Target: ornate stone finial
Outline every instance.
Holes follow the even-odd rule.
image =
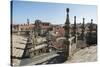
[[[74,16],[74,29],[76,29],[76,16]]]
[[[83,18],[83,28],[84,26],[85,18]]]
[[[85,20],[85,18],[82,19]]]
[[[74,31],[73,35],[75,36],[74,43],[76,43],[76,16],[74,16],[74,24],[73,31],[74,29],[73,33]]]
[[[69,13],[69,8],[68,9],[67,7],[66,12]]]
[[[90,30],[91,32],[93,28],[93,19],[91,19]]]
[[[73,17],[76,19],[76,16]]]
[[[84,25],[85,21],[85,18],[83,18],[82,30],[81,36],[83,41],[84,41],[84,33],[85,29]]]
[[[93,22],[93,19],[91,19],[91,22]]]
[[[70,24],[69,19],[69,8],[66,8],[67,15],[65,24]]]
[[[74,16],[74,29],[76,29],[76,16]]]
[[[27,23],[29,26],[29,19],[27,19]]]
[[[84,29],[85,18],[83,18],[83,27]]]
[[[76,16],[74,16],[74,22],[76,22]]]
[[[67,15],[66,15],[65,28],[65,36],[67,40],[70,36],[70,28],[69,15],[69,8],[66,8]]]

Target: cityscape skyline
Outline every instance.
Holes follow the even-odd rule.
[[[13,19],[12,19],[14,24],[22,24],[27,22],[27,19],[29,19],[31,23],[35,23],[33,22],[38,19],[44,22],[49,22],[53,24],[64,24],[66,20],[66,8],[69,8],[70,9],[69,12],[70,23],[74,23],[74,16],[76,16],[76,19],[77,23],[81,23],[84,21],[81,19],[85,18],[85,23],[91,22],[91,19],[93,19],[93,23],[97,23],[97,6],[95,5],[85,5],[73,4],[69,4],[65,3],[67,4],[61,3],[54,3],[38,2],[22,1],[13,1],[13,9],[12,7],[13,14],[12,12]]]

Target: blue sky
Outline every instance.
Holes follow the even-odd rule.
[[[73,4],[69,4],[65,3],[67,4],[57,3],[49,3],[41,2],[25,1],[13,1],[13,23],[18,24],[22,24],[27,22],[27,18],[30,19],[31,24],[32,22],[33,24],[35,20],[38,19],[44,22],[51,22],[53,24],[64,24],[66,19],[66,8],[69,8],[70,9],[69,13],[70,17],[70,22],[73,23],[75,22],[73,22],[73,18],[75,15],[77,19],[77,23],[81,23],[80,22],[82,23],[82,19],[84,16],[86,24],[88,21],[89,23],[92,18],[93,20],[94,21],[92,22],[97,23],[97,6],[93,5],[85,5]]]

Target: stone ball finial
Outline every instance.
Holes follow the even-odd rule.
[[[76,19],[76,16],[73,17]]]
[[[93,19],[91,19],[91,22],[93,22]]]
[[[66,12],[69,12],[69,8],[66,8]]]
[[[85,18],[82,19],[85,20]]]

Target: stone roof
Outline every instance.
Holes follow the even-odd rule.
[[[12,35],[12,55],[13,59],[12,57],[13,63],[13,65],[19,65],[21,60],[18,58],[22,58],[24,53],[24,50],[26,46],[27,40],[26,38],[20,36]]]

